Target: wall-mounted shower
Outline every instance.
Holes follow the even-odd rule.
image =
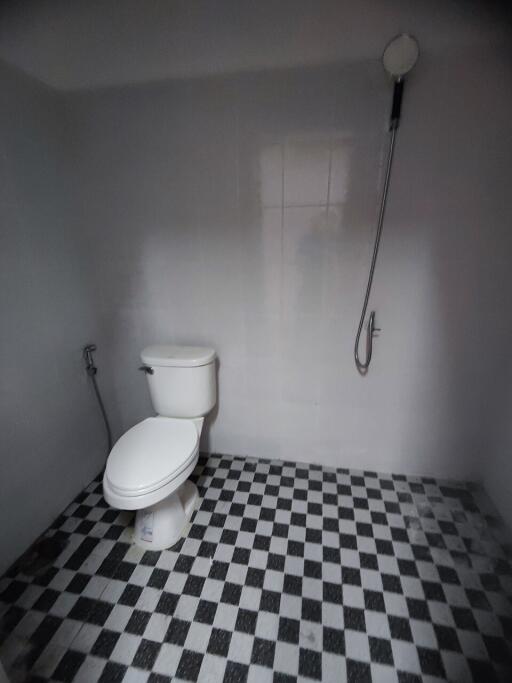
[[[375,311],[371,311],[367,325],[366,348],[365,358],[362,362],[359,357],[359,344],[371,291],[382,231],[390,179],[395,144],[396,132],[399,126],[405,75],[414,67],[419,55],[419,47],[417,41],[407,33],[396,36],[386,47],[382,57],[384,67],[394,81],[392,106],[389,125],[390,138],[382,196],[378,218],[377,229],[368,280],[364,301],[356,337],[354,351],[355,364],[360,374],[364,376],[367,372],[372,358],[373,338],[379,330],[375,324]]]

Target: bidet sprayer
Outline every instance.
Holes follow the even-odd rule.
[[[97,373],[97,369],[94,364],[93,353],[97,348],[95,344],[87,344],[83,349],[83,360],[84,358],[86,372],[91,376],[95,375]]]
[[[86,372],[91,379],[94,390],[104,422],[107,436],[108,448],[108,452],[110,452],[112,448],[112,434],[108,418],[100,392],[96,380],[97,369],[94,363],[93,352],[95,352],[97,348],[95,344],[89,344],[84,346],[82,352]]]

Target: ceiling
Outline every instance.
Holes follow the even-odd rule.
[[[295,0],[3,0],[0,10],[0,59],[54,88],[71,90],[232,73],[241,71],[351,62],[379,58],[387,41],[401,30],[411,32],[418,38],[423,54],[434,54],[487,45],[505,39],[508,27],[496,2],[469,0]]]

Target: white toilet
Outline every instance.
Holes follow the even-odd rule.
[[[134,541],[144,549],[160,550],[171,547],[179,540],[193,512],[198,496],[197,486],[187,480],[198,460],[199,440],[205,416],[216,404],[216,387],[215,350],[202,347],[162,345],[148,347],[142,351],[141,357],[148,381],[153,406],[159,416],[146,419],[131,428],[115,444],[108,458],[103,480],[103,490],[106,501],[113,507],[126,510],[137,510],[135,524]]]

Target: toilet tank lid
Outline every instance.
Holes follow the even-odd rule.
[[[216,356],[215,350],[207,347],[191,346],[165,345],[153,345],[142,350],[141,354],[141,358],[144,363],[150,366],[185,367],[196,367],[212,363]]]

